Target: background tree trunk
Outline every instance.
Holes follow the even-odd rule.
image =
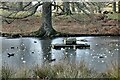
[[[72,10],[72,12],[75,12],[75,5],[73,1],[71,4]]]
[[[63,2],[63,8],[64,12],[66,15],[70,15],[71,13],[70,9],[70,5],[69,2]]]
[[[113,12],[117,13],[116,12],[116,2],[113,2]]]
[[[101,10],[101,8],[102,7],[98,6],[98,13],[99,13],[103,12]]]
[[[120,13],[120,0],[118,3],[118,13]]]
[[[23,2],[18,2],[18,11],[23,11],[24,10],[23,7]]]

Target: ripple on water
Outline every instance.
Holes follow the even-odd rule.
[[[25,61],[21,61],[25,64],[27,62]]]
[[[23,58],[22,56],[21,60],[25,59]]]
[[[67,50],[69,51],[67,52],[66,53],[64,48],[61,48],[61,52],[60,50],[56,50],[52,49],[50,53],[49,52],[47,53],[51,55],[48,55],[43,56],[44,55],[44,51],[43,51],[42,50],[41,46],[47,45],[45,44],[43,45],[36,40],[34,39],[30,41],[32,41],[32,45],[28,40],[30,39],[26,39],[26,42],[22,44],[16,46],[12,45],[9,46],[9,49],[8,47],[4,49],[8,52],[16,50],[15,54],[17,52],[19,53],[17,53],[18,55],[16,59],[16,62],[18,61],[17,59],[21,58],[20,59],[20,61],[25,64],[28,57],[28,59],[32,59],[36,62],[40,62],[39,60],[42,59],[41,64],[43,60],[45,60],[49,58],[49,57],[53,59],[57,59],[56,62],[60,60],[61,59],[62,59],[66,56],[67,58],[65,59],[70,60],[74,58],[75,58],[76,62],[77,60],[80,61],[82,59],[86,59],[86,61],[91,62],[91,67],[93,64],[96,65],[100,64],[100,66],[103,65],[102,63],[108,62],[106,61],[114,57],[116,52],[118,52],[119,48],[119,46],[116,42],[115,44],[111,43],[110,42],[111,38],[109,41],[109,39],[99,38],[90,38],[89,41],[91,41],[90,44],[90,51],[89,49],[87,50],[84,49],[80,50],[82,49],[77,49],[75,53],[77,55],[74,55],[70,50],[72,49]],[[62,43],[63,42],[59,40],[57,41],[56,39],[56,43],[58,42]],[[11,58],[8,59],[11,60],[11,63],[14,58],[11,57]],[[11,47],[14,46],[15,48],[11,50],[10,47]],[[24,51],[22,51],[20,47],[22,46]],[[32,62],[29,64],[33,65],[35,64]],[[49,46],[51,45],[48,45],[47,49],[48,49],[50,48]],[[35,59],[39,57],[40,59]],[[43,57],[41,58],[40,58],[41,55]],[[54,43],[53,39],[52,42],[53,43]],[[106,41],[101,40],[103,39]],[[28,64],[30,61],[27,62]],[[39,56],[37,55],[38,53],[39,55]],[[37,45],[40,44],[39,46]],[[61,40],[63,40],[62,38]],[[45,51],[46,49],[44,49]],[[29,58],[28,56],[29,54]],[[24,59],[23,57],[24,55]]]

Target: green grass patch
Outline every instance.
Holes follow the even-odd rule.
[[[111,14],[107,14],[108,18],[113,19],[120,20],[120,13],[115,13]]]

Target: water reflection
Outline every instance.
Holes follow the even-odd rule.
[[[42,47],[41,45],[43,57],[43,65],[48,64],[50,62],[52,62],[52,58],[51,47],[51,39],[46,39],[48,40],[41,40],[41,43]]]
[[[33,66],[37,64],[41,64],[42,63],[41,58],[42,58],[41,49],[41,45],[39,40],[37,39],[28,38],[24,38],[16,39],[18,38],[14,39],[9,39],[5,38],[3,39],[2,40],[2,61],[3,65],[7,65],[6,64],[12,67],[18,68],[24,65],[27,65],[29,67]],[[8,57],[8,53],[10,54],[14,54],[14,56]],[[37,41],[38,43],[39,44],[35,44],[34,41]],[[11,47],[14,47],[14,49],[12,48],[11,50]]]
[[[68,50],[68,49],[64,51],[68,54],[65,54],[65,57],[69,63],[73,63],[71,64],[75,63],[76,59],[76,50],[72,49]]]
[[[80,62],[80,60],[85,60],[85,62],[87,62],[89,66],[89,67],[93,68],[93,67],[97,70],[103,72],[107,69],[107,65],[106,67],[107,64],[111,64],[111,61],[117,61],[118,59],[118,52],[120,47],[119,44],[119,37],[78,37],[77,40],[78,40],[77,43],[86,43],[90,44],[90,50],[88,49],[78,49],[75,51],[71,49],[70,49],[68,53],[66,53],[66,52],[64,49],[58,50],[52,50],[52,53],[53,51],[55,58],[56,56],[59,62],[62,58],[62,61],[67,54],[68,57],[67,58],[67,59],[70,63],[71,58],[72,59],[71,57],[74,57],[75,62]],[[58,43],[62,44],[63,38],[56,38],[58,39],[53,40],[53,44],[60,44]],[[86,41],[87,42],[82,41],[85,39]],[[64,55],[64,53],[65,51],[66,55]],[[81,41],[79,40],[83,40]],[[58,55],[59,53],[59,57]]]
[[[118,59],[118,52],[120,48],[119,43],[119,37],[106,37],[102,36],[104,37],[77,37],[77,44],[84,43],[90,44],[90,49],[76,49],[65,48],[67,49],[62,48],[59,50],[53,49],[51,48],[51,44],[63,44],[63,39],[65,38],[58,38],[51,40],[50,39],[44,40],[39,39],[35,38],[18,38],[14,39],[0,38],[1,44],[2,44],[0,57],[2,57],[2,65],[6,65],[6,64],[10,66],[10,67],[19,68],[23,66],[28,66],[26,67],[31,68],[36,65],[43,66],[47,64],[54,64],[65,61],[63,62],[71,63],[73,64],[78,62],[78,63],[83,59],[87,64],[88,62],[88,66],[102,72],[106,70],[107,67],[106,64],[110,64],[112,60],[113,61],[114,61]],[[14,54],[14,56],[12,56],[8,57],[8,53],[10,54]]]

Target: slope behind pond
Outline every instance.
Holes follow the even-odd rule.
[[[119,22],[120,24],[120,21],[108,19],[104,20],[96,20],[100,17],[98,15],[95,19],[91,17],[92,18],[83,17],[74,15],[73,14],[74,18],[69,16],[63,16],[53,17],[53,26],[56,31],[64,33],[80,34],[120,34],[120,28],[118,24]],[[40,28],[41,24],[41,19],[42,18],[33,16],[25,19],[20,20],[16,20],[12,23],[11,24],[7,24],[4,22],[3,21],[2,29],[2,33],[12,33],[10,34],[23,33],[25,35],[30,34],[30,32],[32,32],[36,31]],[[83,18],[83,20],[81,21],[77,21],[81,19]],[[78,20],[74,20],[76,19],[76,16]]]
[[[62,48],[59,50],[54,49],[49,45],[54,44],[63,44],[63,41],[64,37],[62,38],[57,38],[52,40],[48,39],[47,40],[43,40],[36,38],[19,38],[13,39],[5,38],[0,38],[0,41],[2,41],[2,46],[0,56],[2,60],[2,63],[0,63],[4,66],[7,65],[15,69],[16,68],[20,68],[24,66],[25,66],[28,68],[33,68],[35,65],[44,66],[44,65],[49,63],[51,65],[56,64],[62,62],[71,63],[73,64],[78,63],[82,60],[83,60],[88,64],[89,68],[96,68],[94,69],[101,72],[105,72],[107,68],[107,66],[109,66],[111,65],[111,61],[113,61],[113,62],[118,60],[118,54],[120,47],[119,42],[120,37],[116,36],[117,37],[106,37],[102,36],[104,37],[76,37],[77,40],[82,40],[82,41],[77,41],[78,45],[80,43],[84,43],[90,44],[90,49],[75,49],[77,50],[71,49],[64,49]],[[9,56],[8,54],[14,54],[13,56]],[[87,42],[83,42],[83,39],[84,40],[88,41]]]

